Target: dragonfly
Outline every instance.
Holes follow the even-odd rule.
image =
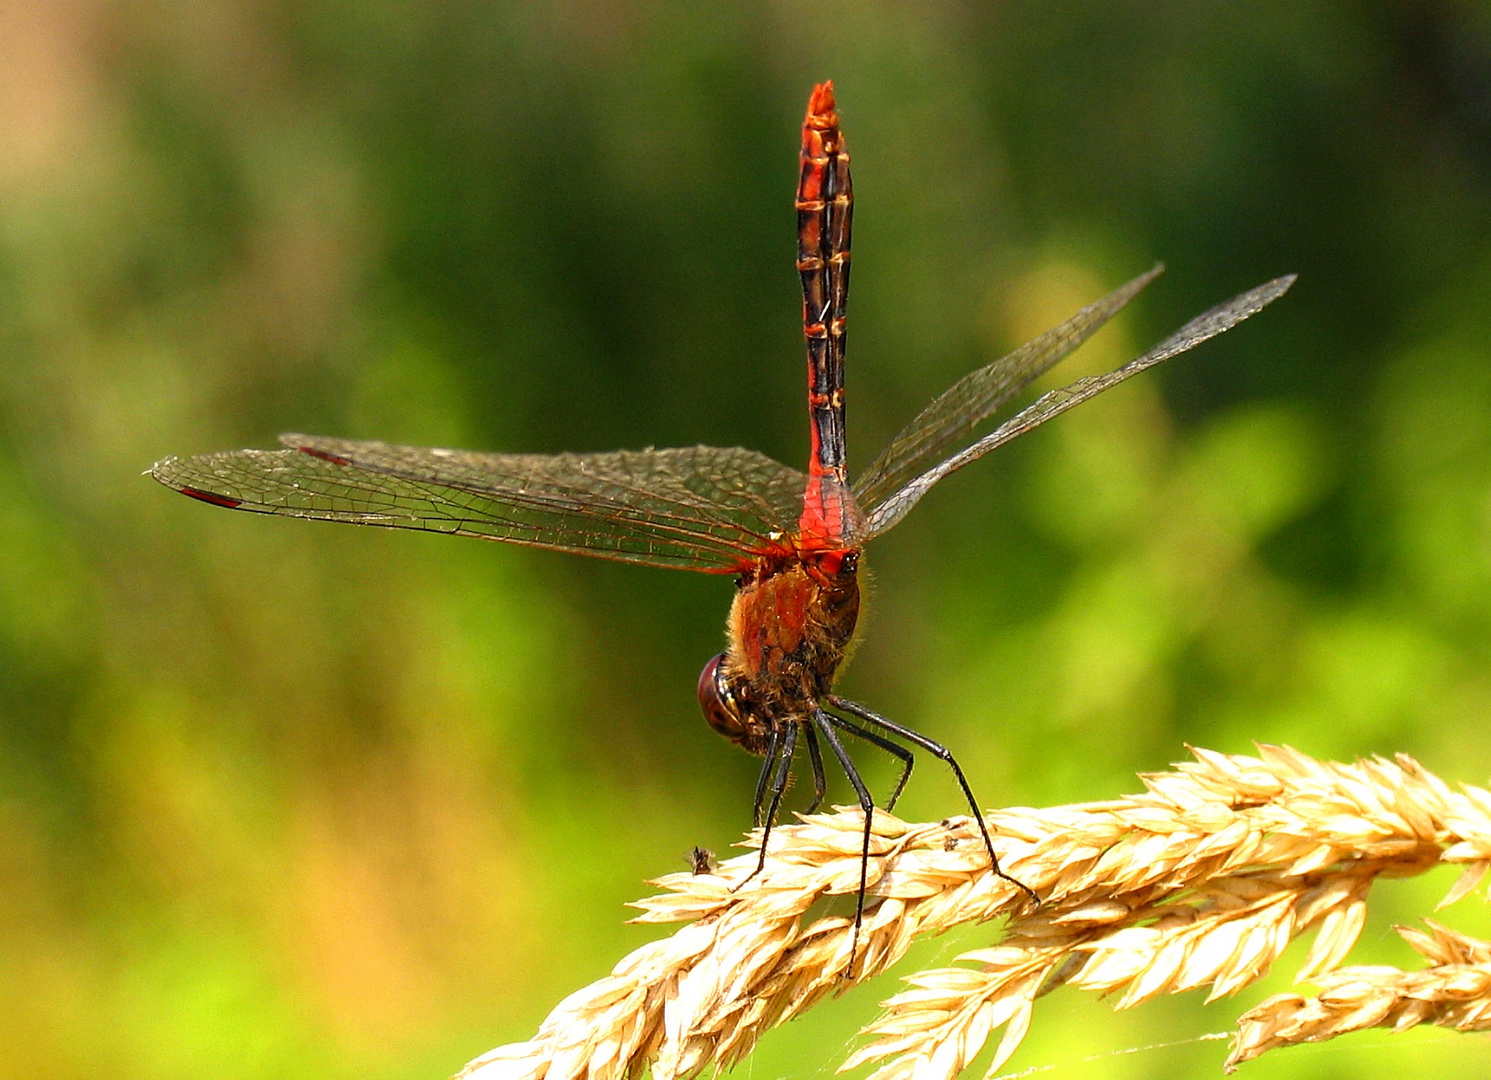
[[[734,576],[735,591],[727,622],[727,648],[704,664],[696,691],[705,720],[716,732],[762,760],[754,797],[760,869],[800,748],[805,748],[814,786],[811,814],[826,796],[825,746],[852,786],[864,819],[854,924],[856,937],[864,914],[875,800],[846,748],[847,738],[873,746],[898,760],[900,773],[884,808],[891,811],[912,773],[915,750],[927,752],[947,765],[970,809],[992,872],[1039,905],[1036,894],[1002,871],[989,829],[964,772],[951,752],[938,742],[833,692],[859,619],[862,548],[895,526],[943,478],[1084,401],[1231,328],[1283,295],[1295,277],[1277,278],[1209,310],[1122,367],[1051,390],[985,432],[996,413],[1105,324],[1163,270],[1157,265],[1011,353],[965,376],[915,416],[851,483],[847,473],[844,381],[853,202],[850,164],[831,81],[811,92],[802,131],[796,210],[807,371],[810,450],[805,473],[749,449],[700,446],[601,453],[499,454],[294,434],[281,435],[282,449],[234,451],[160,460],[150,472],[162,484],[211,505],[258,513],[470,536],[633,563]]]

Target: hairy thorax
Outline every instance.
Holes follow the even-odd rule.
[[[831,686],[835,674],[845,658],[857,621],[860,599],[856,553],[846,553],[844,557],[807,563],[797,559],[759,565],[740,579],[728,621],[729,647],[722,672],[732,691],[748,709],[753,721],[737,741],[748,751],[761,753],[773,725],[804,720]]]

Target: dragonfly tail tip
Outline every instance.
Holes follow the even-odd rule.
[[[821,115],[832,113],[836,108],[836,103],[832,79],[815,85],[808,106],[808,115]]]

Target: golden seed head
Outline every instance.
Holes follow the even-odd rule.
[[[1368,894],[1376,877],[1415,874],[1449,861],[1466,868],[1445,903],[1471,892],[1491,865],[1491,793],[1473,787],[1455,791],[1407,757],[1350,764],[1320,762],[1285,747],[1263,746],[1257,757],[1198,751],[1172,772],[1144,776],[1145,792],[1103,803],[992,812],[986,819],[1004,870],[1042,895],[1042,908],[1029,912],[1016,888],[990,872],[981,844],[948,845],[949,823],[910,824],[877,810],[873,824],[868,904],[854,957],[851,920],[835,916],[802,921],[824,895],[852,895],[858,887],[862,813],[844,808],[777,827],[764,870],[733,892],[756,866],[755,853],[728,860],[712,873],[676,873],[653,882],[664,891],[637,902],[640,922],[686,922],[680,930],[629,955],[605,978],[560,1003],[530,1041],[498,1048],[468,1065],[460,1077],[492,1080],[633,1080],[649,1068],[659,1080],[688,1077],[742,1060],[765,1031],[900,960],[915,937],[1008,915],[1000,943],[958,957],[959,966],[913,973],[842,1068],[878,1061],[872,1080],[950,1080],[1002,1029],[991,1075],[1016,1051],[1031,1022],[1036,999],[1063,982],[1110,994],[1128,1008],[1162,994],[1205,987],[1209,1000],[1235,992],[1266,973],[1295,935],[1318,931],[1298,977],[1320,986],[1319,996],[1276,995],[1241,1017],[1227,1068],[1272,1049],[1375,1026],[1399,1030],[1426,1022],[1462,1031],[1491,1029],[1491,947],[1426,919],[1427,930],[1399,929],[1430,966],[1421,971],[1341,966],[1364,925]]]

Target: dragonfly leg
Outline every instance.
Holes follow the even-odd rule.
[[[900,775],[885,806],[886,811],[892,811],[910,777],[914,764],[914,755],[907,749],[879,735],[841,717],[829,714],[830,721],[836,726],[876,746],[900,760],[903,767]]]
[[[844,972],[845,978],[851,974],[856,953],[867,887],[867,874],[874,807],[872,797],[844,747],[834,727],[835,719],[821,709],[815,709],[813,713],[814,723],[825,739],[856,792],[865,818],[862,842],[861,869],[849,963]]]
[[[797,735],[797,724],[788,724],[780,736],[780,750],[776,769],[770,784],[770,799],[769,808],[764,820],[757,823],[763,828],[757,866],[735,889],[739,888],[764,870],[769,838],[782,798],[791,776],[791,767]],[[774,747],[779,737],[775,730],[771,736]]]
[[[815,813],[820,808],[826,792],[826,780],[821,752],[814,727],[806,724],[802,730],[807,743],[812,768],[814,784],[814,799],[805,812],[809,814]]]
[[[878,715],[859,704],[830,694],[826,699],[835,707],[849,713],[871,725],[932,753],[949,766],[964,794],[991,860],[991,869],[995,875],[1018,888],[1038,907],[1041,903],[1039,896],[1029,887],[1001,870],[981,811],[962,770],[949,750],[930,738]]]
[[[770,779],[776,764],[781,745],[780,734],[776,729],[769,734],[767,747],[755,790],[753,806],[753,824],[759,828],[762,823],[762,811]]]

